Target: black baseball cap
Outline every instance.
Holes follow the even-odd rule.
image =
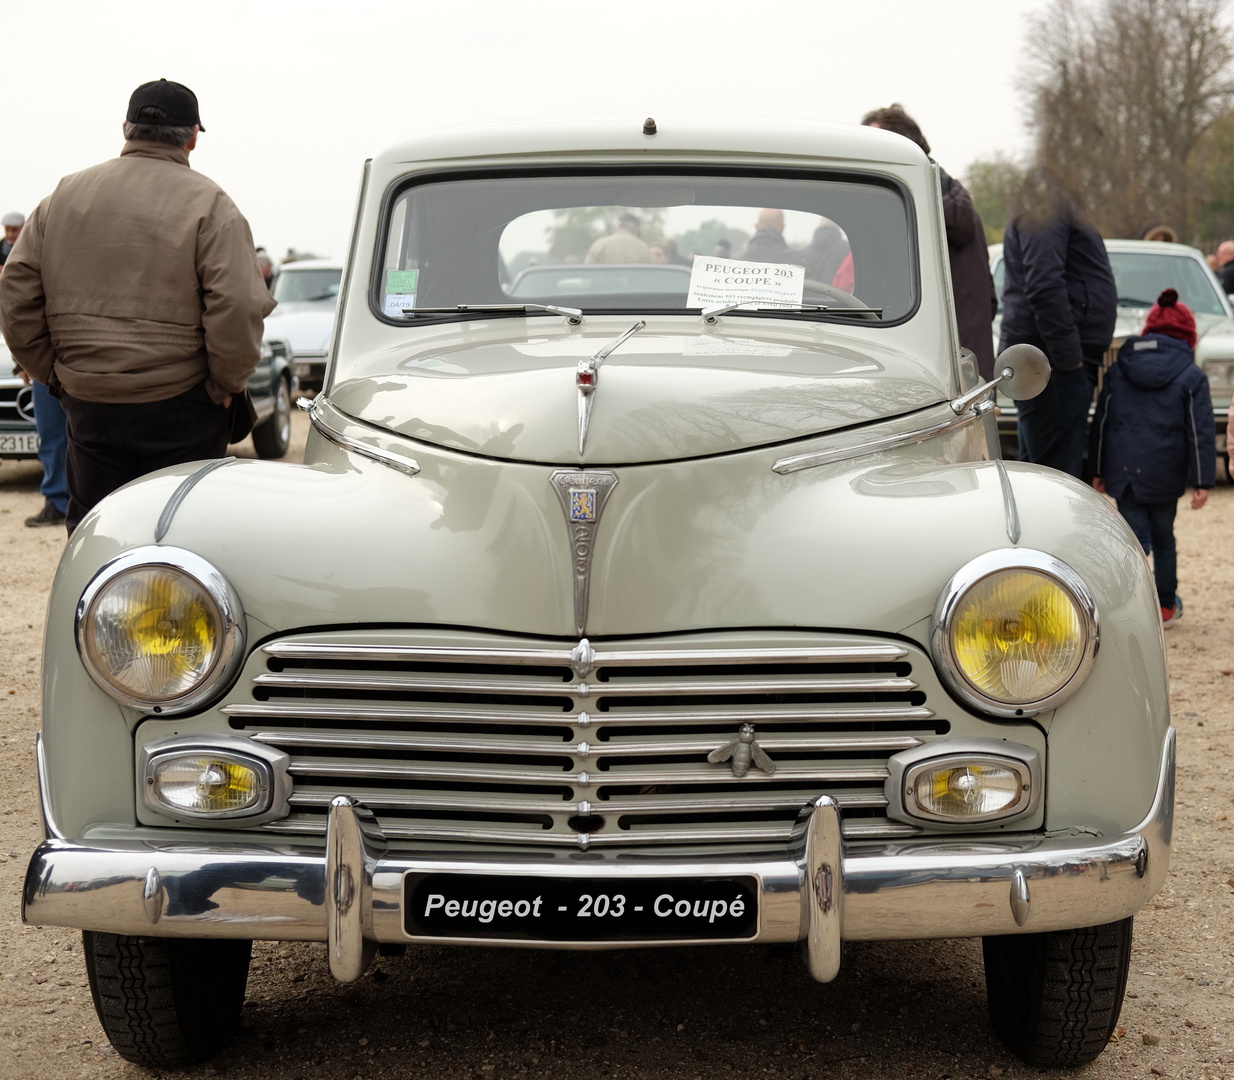
[[[142,84],[134,91],[130,98],[126,119],[128,123],[147,124],[157,126],[184,127],[198,126],[201,131],[206,131],[200,120],[196,95],[184,85],[163,79]]]

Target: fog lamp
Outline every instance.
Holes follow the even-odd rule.
[[[928,765],[920,767],[906,778],[906,794],[922,816],[959,820],[983,820],[1015,811],[1021,800],[1027,798],[1029,785],[1017,770],[1007,764],[988,761],[971,761],[958,764]]]
[[[230,817],[255,815],[268,809],[270,802],[270,770],[267,764],[228,753],[191,752],[158,755],[148,763],[146,773],[146,800],[155,810],[192,817],[213,816]]]
[[[960,570],[941,595],[936,616],[935,653],[952,689],[982,710],[1004,716],[1029,715],[1056,704],[1079,686],[1096,653],[1098,638],[1095,606],[1085,585],[1070,568],[1046,553],[1020,550],[989,553]]]
[[[927,743],[892,756],[888,762],[888,779],[885,786],[889,817],[912,823],[928,822],[938,826],[966,827],[995,822],[1003,823],[1029,817],[1039,805],[1040,754],[1030,746],[994,739],[956,739]]]

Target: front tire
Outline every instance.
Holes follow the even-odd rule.
[[[1133,919],[1073,930],[983,938],[983,946],[989,1015],[996,1034],[1021,1060],[1040,1068],[1080,1065],[1094,1060],[1106,1046],[1116,1026],[1126,986],[1130,962]]]
[[[179,1066],[204,1060],[223,1048],[238,1033],[251,952],[250,941],[151,938],[83,931],[83,944],[89,983],[96,1011],[105,1033],[117,1053],[129,1061],[151,1067]]]
[[[292,403],[289,383],[286,378],[280,377],[276,394],[274,411],[268,419],[253,429],[252,436],[254,447],[259,457],[263,459],[273,459],[285,456],[290,445]]]

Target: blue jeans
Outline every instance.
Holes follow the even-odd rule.
[[[32,383],[35,421],[40,442],[38,457],[43,469],[43,476],[39,492],[62,514],[66,513],[68,506],[68,490],[66,470],[67,439],[65,415],[59,401],[51,395],[46,386],[38,382]]]
[[[1121,498],[1116,499],[1118,509],[1135,534],[1146,554],[1153,554],[1154,574],[1160,605],[1166,608],[1173,608],[1177,592],[1177,558],[1173,527],[1177,506],[1175,501],[1159,503],[1139,503],[1129,488]]]
[[[1020,460],[1051,467],[1080,479],[1087,436],[1088,415],[1097,381],[1097,367],[1085,362],[1079,369],[1071,371],[1052,370],[1048,384],[1038,398],[1017,402],[1019,450]]]

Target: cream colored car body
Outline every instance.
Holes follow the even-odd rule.
[[[49,839],[33,860],[24,898],[26,919],[130,934],[328,939],[335,974],[353,979],[363,967],[363,941],[413,941],[399,918],[402,875],[427,868],[557,877],[649,872],[756,874],[763,892],[756,941],[807,939],[816,976],[834,975],[840,938],[901,938],[1014,933],[1086,925],[1133,915],[1161,885],[1168,863],[1173,757],[1161,631],[1147,566],[1124,523],[1092,490],[1054,471],[992,460],[983,419],[949,404],[972,387],[956,338],[936,170],[909,142],[877,131],[779,123],[744,127],[661,123],[659,134],[586,125],[428,135],[377,157],[365,169],[326,379],[302,465],[237,460],[200,475],[198,463],[154,474],[111,495],[76,530],[57,574],[47,620],[41,779]],[[958,832],[875,817],[816,826],[681,826],[642,843],[610,821],[588,834],[567,822],[604,808],[587,786],[603,755],[585,662],[557,751],[573,790],[537,831],[446,816],[394,828],[376,799],[377,838],[361,839],[349,807],[327,809],[328,795],[373,796],[373,783],[356,775],[256,827],[176,822],[138,806],[140,748],[173,737],[249,739],[262,731],[262,679],[281,678],[270,643],[536,650],[559,657],[587,638],[593,649],[665,654],[874,644],[899,647],[938,727],[925,741],[1008,740],[1034,748],[1044,760],[1039,806],[1011,825]],[[577,365],[630,326],[634,315],[587,313],[579,326],[561,317],[483,318],[400,326],[379,318],[371,302],[385,197],[409,173],[610,167],[621,164],[848,170],[893,178],[912,201],[920,283],[917,309],[898,325],[685,314],[646,314],[647,326],[605,364],[583,455],[579,455]],[[107,560],[155,543],[201,555],[230,582],[243,604],[246,656],[238,678],[201,711],[168,719],[117,704],[92,681],[79,659],[73,631],[79,598]],[[1095,599],[1101,643],[1085,682],[1061,704],[1031,717],[994,719],[957,698],[930,658],[939,597],[956,572],[987,553],[1048,552],[1079,575]],[[573,578],[577,548],[549,476],[556,470],[607,469],[618,476],[591,547],[589,602],[581,632]],[[257,867],[250,876],[221,874],[208,912],[180,904],[169,884],[220,865]],[[680,752],[736,791],[767,779],[705,760],[722,738]],[[347,905],[326,886],[340,865],[356,875],[361,901]],[[774,363],[757,363],[719,346],[755,341],[773,348]]]

